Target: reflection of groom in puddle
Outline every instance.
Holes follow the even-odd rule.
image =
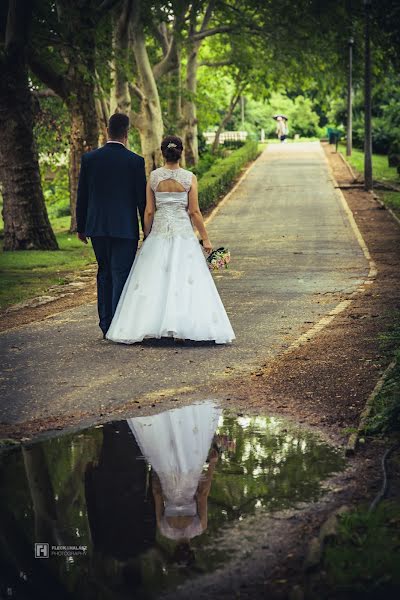
[[[85,485],[87,508],[90,529],[95,551],[99,552],[106,558],[126,562],[152,547],[155,541],[156,525],[154,514],[154,506],[151,493],[146,494],[147,488],[147,465],[141,457],[141,452],[125,421],[103,426],[103,444],[97,465],[90,464],[85,475]]]

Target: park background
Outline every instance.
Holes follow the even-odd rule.
[[[277,143],[273,114],[281,112],[289,116],[289,142],[329,138],[329,130],[340,136],[337,148],[355,170],[355,185],[363,185],[366,105],[365,66],[367,32],[371,46],[372,165],[375,190],[384,204],[400,214],[399,170],[400,156],[400,7],[394,1],[332,0],[206,0],[158,2],[135,0],[11,0],[0,4],[0,176],[2,209],[0,267],[0,308],[5,315],[6,308],[47,292],[53,286],[66,286],[94,263],[93,251],[76,240],[74,212],[81,154],[105,142],[107,117],[118,110],[131,116],[130,148],[145,157],[147,173],[162,164],[160,145],[163,134],[175,133],[183,137],[185,148],[184,165],[198,175],[201,209],[206,213],[225,195],[249,163],[270,143]],[[390,504],[383,503],[372,516],[364,506],[351,512],[343,522],[338,543],[329,547],[325,567],[329,580],[344,585],[362,597],[379,590],[398,585],[398,499]],[[378,398],[367,434],[378,436],[397,436],[400,424],[399,380],[399,310],[391,315],[390,327],[380,335],[384,354],[397,361],[392,376]],[[246,131],[246,141],[235,139],[219,143],[224,131]],[[349,56],[352,52],[352,125],[349,131]],[[206,133],[215,133],[214,144],[206,144]],[[346,147],[351,130],[352,148]]]

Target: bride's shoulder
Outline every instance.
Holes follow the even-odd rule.
[[[195,177],[192,171],[182,168],[180,168],[180,179],[182,183],[186,184],[186,186],[184,187],[190,188],[192,182]]]

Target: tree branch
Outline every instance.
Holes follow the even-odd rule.
[[[131,95],[135,94],[137,98],[142,102],[146,101],[145,100],[145,96],[142,90],[135,84],[128,83]]]
[[[224,66],[232,65],[233,61],[230,59],[225,59],[227,60],[215,61],[216,62],[210,61],[203,61],[199,62],[199,67],[203,66],[216,68]]]
[[[160,78],[167,73],[172,70],[176,69],[178,67],[177,44],[175,35],[172,39],[167,53],[162,60],[153,67],[153,73],[156,80]]]
[[[201,32],[205,31],[208,25],[213,13],[215,5],[215,0],[210,0],[207,7],[200,29],[200,33]]]
[[[229,32],[233,30],[233,27],[229,25],[223,25],[206,30],[193,33],[191,38],[195,41],[199,41],[207,37],[220,33]]]
[[[169,41],[167,27],[165,23],[161,24],[160,30],[160,34],[162,34],[161,26],[164,28],[163,33],[166,45],[168,43],[168,49],[162,60],[153,67],[153,73],[156,80],[167,73],[178,68],[179,64],[178,37],[184,24],[185,20],[186,6],[182,6],[180,11],[174,14],[175,16],[172,33]]]
[[[36,89],[31,90],[31,93],[34,97],[39,98],[55,97],[59,97],[57,93],[52,89],[50,88],[46,88],[48,89],[44,89],[34,90]]]
[[[103,0],[97,8],[97,12],[100,13],[104,13],[113,8],[116,4],[120,2],[120,0]]]
[[[65,78],[57,73],[49,64],[41,60],[34,50],[30,49],[28,56],[28,62],[31,69],[36,76],[46,85],[62,98],[65,99],[68,94]]]
[[[143,125],[143,120],[142,116],[138,113],[132,110],[130,112],[130,120],[133,125],[138,129],[141,129]]]
[[[170,42],[168,38],[168,34],[166,25],[165,21],[158,26],[152,23],[152,30],[156,39],[157,39],[161,46],[163,51],[164,57],[168,53]]]

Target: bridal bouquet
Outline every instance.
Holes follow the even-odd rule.
[[[230,261],[230,251],[222,247],[215,250],[208,255],[206,259],[210,270],[219,270],[224,268],[227,269]]]

